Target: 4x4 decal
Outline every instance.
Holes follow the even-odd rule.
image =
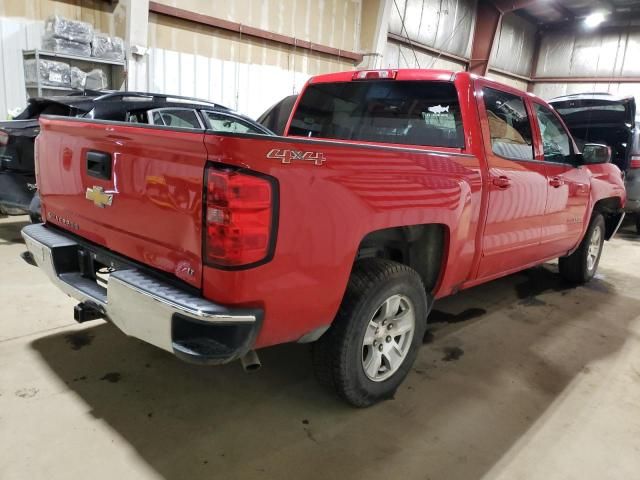
[[[294,161],[312,161],[314,164],[319,166],[323,164],[326,160],[324,153],[320,152],[291,150],[289,149],[272,149],[267,153],[266,157],[272,159],[279,159],[284,164],[288,164]]]

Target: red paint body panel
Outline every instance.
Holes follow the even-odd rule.
[[[457,87],[465,135],[465,148],[436,148],[289,137],[202,134],[101,122],[43,118],[38,145],[39,178],[45,218],[50,211],[79,225],[78,234],[122,254],[175,275],[201,289],[203,296],[220,304],[264,308],[264,322],[255,346],[260,347],[296,340],[315,329],[330,324],[339,308],[361,240],[369,233],[386,228],[424,224],[441,224],[446,228],[447,242],[440,280],[433,294],[438,297],[565,254],[579,244],[596,200],[615,196],[624,204],[624,188],[619,170],[611,164],[585,167],[552,166],[543,162],[540,132],[532,126],[535,159],[523,162],[501,158],[491,153],[489,132],[480,87],[486,85],[523,96],[530,111],[532,101],[543,102],[518,90],[467,74],[442,71],[398,70],[397,80],[453,81]],[[242,270],[225,270],[201,265],[202,186],[204,165],[208,161],[238,166],[275,177],[279,191],[278,226],[274,256],[268,263]],[[81,164],[88,149],[112,152],[117,182],[110,183],[87,177]],[[266,156],[272,149],[323,153],[325,161],[319,166],[312,161],[292,160],[289,164]],[[112,207],[100,209],[84,199],[85,189],[95,184],[115,193]],[[311,78],[310,83],[352,81],[353,71]],[[493,184],[495,177],[509,176],[512,188],[503,191]],[[187,264],[197,273],[190,280],[180,271]],[[560,176],[564,183],[560,188],[551,187],[548,180]]]
[[[131,127],[127,124],[81,122],[70,120],[40,118],[41,133],[37,138],[37,181],[46,221],[68,229],[59,219],[73,221],[80,229],[74,232],[98,244],[155,268],[173,274],[196,287],[200,287],[202,266],[201,257],[203,172],[206,156],[202,133]],[[111,153],[113,161],[112,181],[88,176],[85,169],[86,155],[89,150]],[[86,188],[103,187],[104,191],[113,194],[113,205],[106,208],[99,208],[85,198]],[[194,269],[192,275],[185,274],[188,268]]]

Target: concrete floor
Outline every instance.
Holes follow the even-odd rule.
[[[18,258],[24,247],[18,233],[26,218],[0,219],[0,304],[3,310],[0,331],[0,479],[99,479],[191,478],[262,479],[364,478],[369,479],[638,479],[640,462],[640,240],[629,228],[606,246],[598,278],[586,287],[571,288],[561,283],[552,264],[537,268],[467,291],[437,303],[431,333],[412,372],[393,400],[366,410],[353,410],[319,389],[312,376],[307,345],[287,345],[262,352],[263,370],[253,375],[244,375],[238,363],[214,369],[183,364],[164,352],[127,337],[101,320],[78,326],[72,320],[72,301],[55,289],[40,272]]]

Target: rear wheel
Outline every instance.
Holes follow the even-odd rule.
[[[639,236],[640,234],[640,213],[636,213],[638,214],[635,214],[635,220],[636,232]]]
[[[586,233],[579,247],[571,255],[559,258],[559,272],[565,279],[571,282],[580,284],[588,282],[596,273],[603,247],[605,232],[605,224],[603,216],[597,212],[592,218]]]
[[[330,329],[313,345],[313,360],[315,372],[320,383],[334,391],[342,398],[354,406],[365,407],[391,397],[408,373],[416,357],[426,329],[427,297],[423,284],[417,272],[404,265],[381,259],[366,259],[355,264],[342,304]]]

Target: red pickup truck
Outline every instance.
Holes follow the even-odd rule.
[[[257,365],[256,349],[285,342],[313,342],[313,363],[319,380],[355,406],[366,406],[391,396],[407,374],[418,353],[433,300],[558,257],[560,274],[572,282],[584,283],[595,275],[604,240],[611,238],[622,221],[625,193],[621,171],[611,163],[608,146],[588,144],[579,152],[561,119],[544,101],[532,95],[471,74],[428,70],[385,70],[335,73],[312,78],[298,97],[283,136],[260,135],[236,129],[189,128],[43,116],[37,143],[37,176],[45,223],[24,227],[23,235],[29,250],[27,259],[41,267],[62,290],[80,302],[74,312],[78,321],[104,317],[126,333],[169,351],[183,360],[213,364],[241,358],[247,367]]]

